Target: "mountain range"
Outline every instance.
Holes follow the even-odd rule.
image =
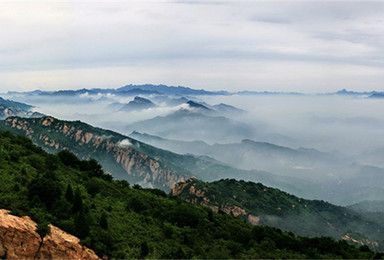
[[[297,195],[312,198],[319,198],[328,200],[338,204],[346,205],[366,199],[373,200],[384,196],[383,183],[384,170],[382,168],[364,165],[357,162],[350,158],[343,158],[330,153],[321,152],[315,149],[301,148],[294,149],[289,147],[276,145],[271,143],[263,142],[258,142],[247,139],[243,140],[239,143],[232,143],[222,144],[216,143],[212,144],[208,144],[202,141],[180,141],[171,139],[167,139],[134,131],[129,135],[136,139],[160,148],[183,154],[205,155],[226,163],[232,167],[247,170],[257,169],[263,171],[297,179],[306,180],[316,186],[315,190],[320,191],[321,195],[317,197],[309,194],[299,193],[291,189],[287,190]],[[282,188],[284,187],[273,185],[271,186]]]
[[[249,91],[243,90],[234,92],[222,91],[224,90],[216,91],[210,91],[202,89],[195,89],[183,86],[169,86],[162,84],[157,85],[151,84],[136,85],[130,84],[117,88],[98,88],[71,90],[47,91],[38,90],[26,92],[9,91],[8,94],[12,95],[25,94],[30,95],[53,96],[75,96],[85,94],[93,95],[102,94],[110,94],[126,96],[147,95],[166,95],[182,96],[223,95],[307,95],[299,92],[282,92],[260,91]],[[359,96],[378,97],[383,95],[384,91],[363,91],[361,92],[342,89],[338,91],[326,93],[317,93],[320,95],[350,95]]]
[[[29,92],[8,92],[8,94],[20,94],[22,93],[31,95],[52,96],[70,96],[81,95],[87,93],[91,95],[104,94],[126,95],[129,96],[141,94],[148,95],[152,94],[175,95],[181,95],[179,96],[188,95],[226,95],[230,92],[222,91],[209,91],[201,89],[199,90],[193,89],[188,87],[180,86],[155,85],[150,84],[138,85],[131,85],[133,84],[114,89],[104,89],[98,88],[88,89],[70,90],[48,91],[42,91],[38,90]]]
[[[48,151],[57,152],[63,149],[67,149],[83,159],[92,158],[99,160],[105,170],[118,179],[123,179],[149,187],[155,187],[168,191],[175,183],[192,177],[196,177],[205,181],[212,181],[224,178],[234,178],[258,182],[281,189],[301,197],[323,199],[336,203],[346,205],[358,202],[367,198],[372,200],[384,194],[382,187],[382,180],[383,170],[375,167],[351,165],[351,171],[357,171],[355,175],[342,179],[328,178],[322,177],[316,181],[306,178],[294,176],[285,176],[255,169],[248,170],[240,169],[230,165],[230,160],[223,162],[209,156],[186,154],[178,154],[146,144],[130,137],[111,131],[93,127],[79,121],[62,121],[52,117],[34,118],[23,118],[11,117],[1,122],[0,128],[24,135]],[[304,159],[314,155],[313,160],[324,158],[329,160],[329,155],[309,150],[299,150]],[[286,148],[270,145],[265,146],[272,149],[269,153],[293,153],[295,158],[297,151]],[[233,153],[234,158],[242,153],[234,150],[232,146],[219,145],[220,149],[224,155]],[[264,150],[254,150],[262,154]],[[245,143],[243,149],[249,149]],[[252,148],[254,143],[250,142]]]
[[[238,217],[255,225],[267,225],[287,231],[291,231],[300,236],[329,236],[347,241],[358,246],[367,245],[376,250],[383,250],[383,229],[382,212],[371,210],[381,207],[380,203],[363,202],[346,207],[336,206],[323,201],[303,199],[298,197],[332,199],[342,204],[350,204],[358,202],[372,194],[377,197],[384,193],[382,186],[383,169],[371,166],[363,166],[332,154],[305,148],[293,148],[244,138],[241,142],[219,143],[210,144],[200,141],[179,141],[158,136],[133,132],[129,137],[113,131],[97,128],[79,121],[63,121],[50,116],[31,118],[10,116],[0,122],[0,130],[6,130],[26,136],[49,153],[58,153],[58,160],[67,166],[86,171],[93,176],[84,178],[83,197],[87,198],[87,207],[92,207],[90,203],[103,188],[106,195],[108,189],[117,189],[114,183],[104,189],[101,181],[89,180],[98,176],[110,183],[113,176],[119,185],[126,185],[125,180],[133,184],[138,192],[134,200],[130,198],[132,209],[141,215],[141,208],[149,202],[136,202],[149,199],[137,195],[147,193],[162,197],[172,188],[172,194],[191,203],[209,207],[220,213],[226,213]],[[237,108],[223,104],[215,106],[180,98],[180,102],[188,106],[164,117],[159,117],[129,125],[136,131],[143,124],[143,129],[156,128],[155,131],[172,132],[172,128],[181,127],[191,135],[201,129],[207,129],[211,126],[216,128],[211,137],[225,136],[226,131],[232,127],[234,131],[245,130],[239,134],[255,136],[255,132],[247,125],[225,117],[211,114],[214,109],[236,112]],[[8,169],[8,164],[18,169],[17,163],[30,162],[32,167],[24,165],[21,173],[34,168],[44,173],[36,183],[44,183],[47,177],[51,182],[57,180],[48,173],[57,171],[57,158],[37,159],[43,152],[35,148],[39,155],[29,158],[30,152],[20,152],[23,148],[12,146],[15,151],[2,157],[13,163],[1,163],[0,167]],[[41,219],[41,212],[23,210],[16,204],[10,204],[6,196],[0,194],[0,208],[12,209],[17,214],[30,214],[37,222],[50,221],[71,233],[80,231],[69,228],[79,220],[75,215],[71,223],[49,217],[57,215],[61,206],[49,204],[45,205],[49,216]],[[340,171],[339,177],[343,177],[342,170],[350,170],[348,179],[334,178],[324,181],[323,176],[319,175],[319,179],[305,178],[314,172],[315,165],[319,174],[323,169]],[[194,252],[191,248],[167,252],[162,256],[177,255],[186,257],[204,255]],[[131,109],[142,109],[141,105],[153,104],[150,100],[137,96],[131,103]],[[5,104],[27,112],[33,107],[4,99]],[[100,254],[105,249],[85,239],[85,244]],[[116,256],[138,256],[133,251],[128,254],[118,253],[109,248],[108,254]],[[26,144],[27,149],[31,149],[31,144],[17,136],[15,145]],[[37,199],[30,197],[35,206],[44,203],[44,196]],[[194,212],[184,218],[175,220],[178,224],[186,219],[193,219]],[[146,244],[134,244],[146,253]],[[146,207],[145,212],[156,218],[157,215]],[[61,183],[65,183],[65,174],[60,173]],[[27,190],[34,186],[33,181],[28,181]],[[66,151],[73,152],[80,160],[75,157]],[[14,140],[6,132],[5,137]],[[293,172],[283,171],[289,167]],[[242,180],[248,180],[261,183],[246,182]],[[114,219],[110,213],[107,219]],[[366,247],[360,250],[370,252]],[[158,128],[166,124],[164,130]],[[107,172],[101,175],[102,168]],[[154,256],[162,255],[152,252]],[[97,212],[99,218],[102,211]],[[231,256],[239,256],[232,252]]]

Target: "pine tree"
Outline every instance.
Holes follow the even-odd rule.
[[[100,223],[99,223],[101,228],[106,229],[108,229],[108,223],[106,213],[105,215],[104,211],[100,219]]]
[[[65,195],[65,197],[67,201],[72,203],[74,198],[72,186],[69,184],[68,184]]]
[[[90,231],[90,227],[88,222],[87,219],[83,213],[77,213],[74,220],[75,229],[75,233],[78,238],[83,239],[88,236]]]
[[[76,189],[75,195],[73,199],[73,205],[72,212],[74,213],[78,213],[76,212],[82,213],[83,211],[83,204],[80,191],[79,189]]]

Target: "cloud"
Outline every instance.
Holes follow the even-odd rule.
[[[251,74],[229,73],[223,67],[236,72],[249,71],[249,66],[258,69],[261,62],[275,63],[277,67],[287,64],[298,64],[303,61],[301,68],[307,71],[309,65],[327,67],[323,70],[332,70],[332,63],[369,69],[373,72],[378,68],[383,68],[384,38],[382,32],[384,28],[383,12],[384,4],[379,2],[339,1],[235,1],[192,1],[130,1],[98,2],[89,0],[80,2],[68,1],[39,2],[35,1],[0,2],[0,26],[8,29],[0,32],[0,72],[0,91],[41,88],[50,89],[85,87],[95,85],[113,87],[130,83],[169,83],[200,88],[232,90],[238,88],[260,90],[281,90],[282,86],[274,80],[281,70],[271,71],[266,76],[273,82],[267,86],[259,86],[260,78]],[[289,84],[295,90],[320,90],[316,84],[302,84],[301,74],[297,73]],[[362,89],[373,82],[362,79],[356,87]],[[236,86],[224,84],[229,76],[234,77],[230,82],[237,82]],[[339,80],[350,80],[352,75],[341,75]],[[381,79],[377,78],[377,86],[384,83]]]
[[[123,147],[127,147],[132,146],[132,144],[129,139],[124,139],[120,141],[117,143],[118,146]]]

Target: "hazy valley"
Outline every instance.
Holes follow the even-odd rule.
[[[137,86],[132,85],[116,89],[96,89],[73,91],[42,92],[42,91],[5,93],[2,100],[0,129],[23,135],[48,152],[55,154],[66,149],[82,160],[97,159],[108,177],[120,181],[126,181],[142,189],[162,195],[168,193],[194,204],[209,207],[214,211],[226,213],[257,226],[272,226],[299,236],[329,236],[359,246],[365,245],[374,250],[382,251],[384,238],[382,217],[384,192],[384,171],[382,163],[382,128],[384,120],[379,112],[382,106],[382,100],[370,98],[366,93],[354,94],[336,93],[320,95],[306,95],[295,93],[242,93],[212,92],[186,88],[149,85]],[[76,232],[61,221],[53,212],[53,217],[34,217],[37,222],[54,220],[59,227],[69,232]],[[95,188],[85,178],[86,192],[94,197],[101,188]],[[186,256],[195,255],[193,246],[176,253]],[[105,250],[86,241],[87,246],[99,253]],[[137,257],[138,253],[126,251],[129,256]],[[9,159],[18,158],[23,154],[11,155]],[[115,251],[108,249],[108,254],[116,255]],[[176,252],[163,253],[168,256]]]

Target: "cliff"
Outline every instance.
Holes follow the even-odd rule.
[[[92,250],[85,247],[80,244],[80,240],[76,237],[71,235],[52,225],[50,225],[50,232],[43,238],[36,232],[37,224],[27,216],[22,217],[18,217],[10,214],[9,210],[0,209],[0,257],[7,259],[100,259]]]
[[[176,183],[189,177],[187,174],[180,174],[164,163],[142,152],[140,147],[146,145],[135,140],[111,131],[109,131],[94,127],[78,121],[64,121],[49,117],[29,119],[14,117],[10,117],[3,122],[7,127],[31,139],[32,141],[50,152],[57,152],[61,150],[66,149],[74,153],[81,159],[93,158],[99,161],[105,171],[110,172],[115,179],[125,179],[132,183],[139,183],[151,187],[163,189],[167,191]],[[157,148],[149,148],[153,150]]]

